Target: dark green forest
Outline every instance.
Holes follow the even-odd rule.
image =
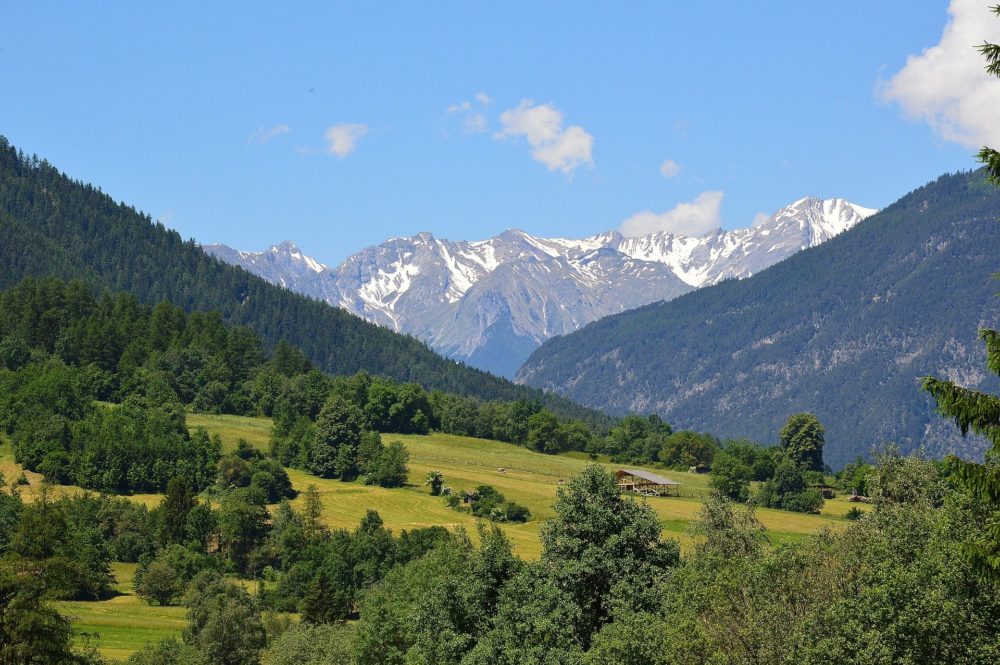
[[[548,453],[595,449],[606,434],[582,421],[560,418],[535,401],[488,401],[436,391],[429,393],[419,385],[361,373],[346,377],[332,377],[317,370],[301,351],[281,340],[270,353],[250,328],[226,325],[217,313],[190,312],[164,301],[150,307],[128,293],[93,295],[83,282],[28,278],[0,295],[0,430],[11,437],[16,461],[54,482],[119,493],[162,491],[173,476],[184,476],[200,491],[215,481],[220,447],[202,432],[188,433],[185,411],[274,417],[271,457],[284,465],[301,468],[320,476],[347,479],[371,476],[380,485],[402,484],[406,477],[394,447],[383,448],[379,432],[424,434],[432,430],[504,440]],[[627,426],[612,428],[610,440],[619,441],[624,450],[642,450],[636,439],[645,433]]]
[[[282,340],[301,349],[320,371],[343,375],[364,371],[435,389],[491,400],[539,400],[556,413],[597,423],[608,421],[602,414],[441,357],[415,338],[394,333],[316,300],[297,295],[205,254],[194,240],[186,240],[131,206],[116,202],[97,187],[73,180],[46,162],[19,152],[0,136],[0,265],[0,289],[10,288],[25,277],[57,276],[65,279],[82,278],[90,287],[130,293],[148,306],[166,300],[188,311],[218,312],[226,323],[250,327],[270,349]]]
[[[572,334],[545,342],[520,371],[530,385],[553,389],[580,403],[620,413],[640,408],[656,412],[677,427],[712,431],[719,436],[748,438],[770,443],[789,414],[814,412],[827,427],[827,461],[836,468],[886,441],[898,443],[906,452],[923,445],[936,457],[952,452],[978,458],[989,444],[978,438],[964,439],[935,418],[933,401],[919,389],[922,375],[949,372],[975,388],[991,390],[999,385],[994,376],[982,371],[986,358],[975,331],[1000,319],[997,284],[992,278],[1000,252],[1000,194],[981,170],[944,176],[916,190],[854,228],[814,248],[804,250],[753,277],[705,288],[665,303],[655,304],[597,321]]]

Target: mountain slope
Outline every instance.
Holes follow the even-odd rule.
[[[676,299],[598,321],[573,334],[545,342],[519,372],[519,380],[597,407],[657,412],[675,425],[772,442],[788,414],[812,410],[827,427],[827,461],[839,465],[885,440],[895,441],[908,451],[924,444],[935,455],[954,450],[977,457],[985,449],[982,440],[957,438],[952,427],[934,414],[931,401],[919,391],[918,377],[929,374],[945,376],[977,389],[996,390],[998,383],[985,372],[985,355],[975,333],[980,326],[995,326],[1000,313],[996,282],[989,277],[1000,264],[1000,195],[976,172],[945,176],[913,192],[865,222],[815,248],[803,251],[747,280],[723,282]]]
[[[555,412],[600,422],[602,415],[438,356],[419,341],[365,321],[336,307],[282,289],[237,267],[230,266],[206,254],[193,241],[183,242],[179,235],[131,207],[116,202],[96,188],[70,179],[47,163],[23,157],[0,136],[0,266],[0,289],[7,289],[25,277],[53,275],[64,278],[81,278],[98,287],[129,292],[148,304],[168,300],[190,311],[218,311],[228,323],[250,326],[270,346],[283,339],[300,348],[320,368],[333,373],[348,374],[363,370],[405,381],[415,381],[424,386],[487,399],[543,399]]]
[[[754,227],[729,231],[717,230],[700,237],[685,237],[663,232],[639,237],[625,237],[613,231],[580,240],[535,237],[514,228],[486,241],[450,241],[425,233],[409,238],[396,238],[354,254],[335,268],[324,268],[287,241],[262,253],[240,252],[223,245],[205,245],[206,251],[272,281],[338,306],[384,326],[415,335],[440,352],[502,375],[511,376],[535,347],[552,336],[571,332],[596,319],[660,300],[668,300],[696,288],[731,278],[749,276],[805,247],[816,246],[875,212],[840,199],[802,198]]]

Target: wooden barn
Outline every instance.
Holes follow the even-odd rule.
[[[626,492],[634,492],[646,496],[679,496],[680,483],[648,471],[637,469],[619,469],[615,474],[620,490]]]

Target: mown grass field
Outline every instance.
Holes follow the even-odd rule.
[[[462,526],[475,538],[476,520],[471,515],[448,508],[441,498],[431,496],[423,483],[428,471],[438,470],[454,490],[471,489],[480,484],[492,484],[509,499],[528,506],[533,518],[526,524],[506,524],[504,528],[519,554],[526,558],[537,558],[541,549],[538,537],[541,522],[553,515],[552,506],[559,484],[592,463],[582,454],[548,456],[506,443],[436,433],[424,436],[389,434],[383,435],[383,442],[402,441],[410,452],[410,475],[407,487],[391,490],[319,478],[290,468],[289,474],[295,488],[301,492],[311,483],[316,485],[322,497],[326,522],[334,528],[354,528],[369,508],[377,510],[389,528],[395,531],[437,525],[453,528]],[[709,481],[706,475],[658,470],[652,467],[644,467],[681,482],[680,497],[647,499],[659,515],[667,536],[679,538],[684,545],[689,545],[688,524],[695,518]],[[767,529],[770,540],[775,543],[806,537],[828,527],[844,523],[844,515],[851,506],[843,497],[827,501],[821,515],[806,515],[770,509],[758,509],[757,516]],[[241,437],[264,451],[268,447],[270,419],[196,414],[188,417],[189,427],[204,427],[211,433],[219,434],[226,450],[233,450]],[[620,467],[603,460],[602,465],[611,470]],[[301,504],[301,497],[292,503]]]
[[[453,529],[463,527],[475,541],[477,520],[469,514],[449,508],[441,497],[432,497],[423,482],[429,470],[441,471],[447,484],[457,491],[490,483],[513,501],[526,505],[533,515],[529,523],[503,525],[519,556],[536,559],[541,553],[539,534],[542,522],[553,515],[552,503],[561,484],[592,462],[583,454],[548,456],[506,443],[440,434],[422,436],[385,434],[383,442],[402,441],[410,452],[410,472],[407,487],[388,489],[319,478],[295,469],[288,469],[294,488],[302,493],[310,484],[316,484],[323,502],[325,522],[331,527],[354,529],[368,509],[377,510],[387,526],[397,534],[402,530],[437,525]],[[98,602],[60,602],[57,607],[71,617],[83,640],[87,640],[109,659],[123,659],[146,642],[181,633],[185,623],[184,608],[149,606],[131,592],[135,565],[114,564],[119,596]],[[686,550],[694,540],[687,530],[709,488],[709,476],[644,467],[681,482],[680,497],[643,499],[658,513],[666,536],[679,539]],[[756,515],[766,528],[769,540],[774,544],[805,538],[826,528],[837,528],[846,525],[845,514],[853,504],[842,497],[827,501],[821,515],[807,515],[759,508]],[[267,451],[271,421],[265,418],[192,414],[188,416],[189,428],[203,427],[222,438],[224,450],[233,450],[241,437],[263,451]],[[10,446],[0,441],[0,469],[8,484],[22,472],[14,461]],[[40,474],[25,473],[30,484],[19,489],[27,501],[37,496],[43,483]],[[159,504],[160,495],[135,495],[129,498],[153,507]],[[81,492],[77,487],[55,487],[52,491],[59,493]],[[611,471],[620,467],[602,459],[599,463]],[[301,508],[302,495],[292,503]]]
[[[136,564],[115,563],[112,568],[117,580],[116,589],[120,595],[101,601],[65,601],[54,603],[60,612],[71,618],[79,635],[78,641],[96,646],[102,655],[111,660],[123,660],[146,643],[170,636],[179,637],[187,622],[185,617],[186,611],[183,607],[161,607],[149,605],[134,595],[132,585]]]

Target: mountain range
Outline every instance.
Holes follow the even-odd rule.
[[[997,392],[1000,382],[986,367],[986,356],[976,330],[997,327],[1000,316],[997,282],[990,277],[1000,265],[1000,191],[985,182],[983,170],[945,176],[914,191],[882,211],[827,242],[799,253],[749,278],[722,282],[664,303],[654,304],[595,322],[574,333],[545,342],[519,371],[518,380],[612,412],[656,412],[676,427],[711,431],[720,436],[745,437],[776,444],[778,430],[791,413],[813,411],[827,428],[826,460],[835,468],[889,441],[908,451],[923,447],[936,458],[953,451],[965,457],[980,457],[989,443],[978,437],[961,438],[953,424],[935,414],[932,400],[920,390],[920,378],[932,374],[981,391]]]
[[[281,339],[301,349],[316,368],[334,374],[352,374],[359,371],[417,383],[429,390],[436,389],[487,400],[537,400],[557,414],[606,425],[609,419],[597,412],[440,356],[416,339],[371,323],[346,311],[276,286],[238,267],[225,264],[131,206],[117,202],[95,186],[73,180],[45,161],[24,155],[0,135],[0,281],[0,290],[9,289],[27,277],[55,276],[68,280],[81,280],[80,288],[127,293],[150,306],[166,300],[189,311],[215,312],[228,324],[250,327],[272,349]]]
[[[748,277],[802,249],[817,245],[852,227],[875,212],[842,199],[821,199],[806,197],[788,205],[763,222],[747,228],[726,231],[719,229],[695,238],[661,232],[629,238],[614,230],[580,240],[537,237],[515,228],[483,241],[451,241],[424,232],[411,237],[395,238],[352,255],[336,267],[324,266],[287,240],[263,252],[244,252],[221,244],[205,245],[204,249],[224,261],[239,266],[271,282],[334,305],[393,330],[417,336],[443,354],[503,376],[512,376],[532,351],[548,338],[572,332],[597,319],[661,300],[669,300],[690,291],[728,279]]]

